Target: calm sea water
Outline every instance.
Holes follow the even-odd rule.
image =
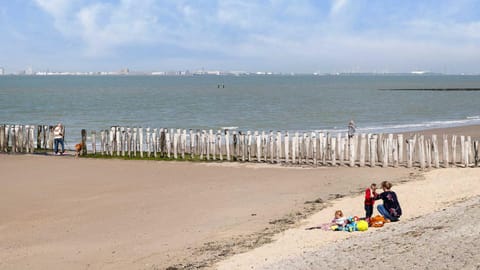
[[[78,141],[81,129],[96,130],[106,129],[113,125],[137,127],[156,127],[205,129],[236,128],[240,130],[269,130],[310,131],[315,130],[344,131],[349,120],[354,118],[359,131],[372,132],[405,131],[426,128],[453,126],[480,123],[480,91],[443,92],[378,91],[383,88],[439,88],[480,87],[480,76],[349,76],[201,76],[183,77],[125,76],[0,76],[0,124],[54,124],[60,121],[66,125],[68,141]]]

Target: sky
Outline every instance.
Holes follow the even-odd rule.
[[[10,74],[31,67],[36,71],[115,71],[125,68],[135,71],[208,70],[299,73],[372,72],[409,72],[415,70],[448,73],[480,73],[480,0],[310,0],[199,0],[195,1],[175,0],[108,0],[102,1],[80,0],[0,0],[0,65]]]

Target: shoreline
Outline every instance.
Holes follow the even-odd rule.
[[[63,269],[82,269],[86,267],[110,269],[147,269],[212,267],[213,263],[221,261],[228,257],[266,245],[288,230],[304,224],[305,220],[328,208],[336,201],[354,197],[373,181],[390,180],[396,184],[422,180],[422,170],[405,168],[293,167],[248,163],[200,163],[180,162],[77,159],[67,157],[12,155],[0,155],[0,169],[5,172],[0,182],[2,189],[0,193],[0,235],[1,249],[6,251],[0,258],[0,269]],[[474,136],[480,136],[479,126],[471,126],[465,130]],[[440,130],[449,134],[460,130],[451,128]],[[459,168],[450,170],[461,171],[466,169]]]

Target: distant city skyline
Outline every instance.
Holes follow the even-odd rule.
[[[131,71],[146,72],[180,71],[189,70],[232,71],[287,73],[405,73],[416,71],[452,74],[480,74],[480,0],[436,1],[370,1],[366,0],[284,1],[241,1],[235,0],[213,1],[193,1],[109,0],[104,1],[82,0],[20,0],[15,1],[5,1],[0,8],[0,66],[6,74],[22,72],[90,72],[119,71],[127,66]]]

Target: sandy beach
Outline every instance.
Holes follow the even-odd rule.
[[[479,195],[480,170],[458,168],[427,171],[403,168],[366,168],[330,167],[317,168],[285,167],[260,164],[222,163],[197,163],[79,159],[71,157],[1,154],[0,159],[1,180],[0,199],[0,269],[166,269],[193,269],[201,267],[225,269],[276,268],[283,264],[289,269],[303,261],[311,261],[315,266],[318,251],[328,244],[342,245],[344,238],[371,238],[399,227],[411,228],[409,223],[424,219],[428,223],[427,215],[439,215],[434,211],[445,209],[444,213],[457,213],[450,207],[465,208],[479,203],[473,199]],[[305,231],[305,227],[331,220],[332,209],[339,208],[356,215],[364,214],[361,193],[371,182],[380,182],[384,180],[392,181],[399,196],[405,213],[400,223],[390,224],[384,228],[363,233],[336,233],[317,230]],[[478,125],[433,131],[439,134],[463,134],[479,137],[480,131]],[[453,204],[461,200],[466,204]],[[423,196],[426,190],[430,196]]]

